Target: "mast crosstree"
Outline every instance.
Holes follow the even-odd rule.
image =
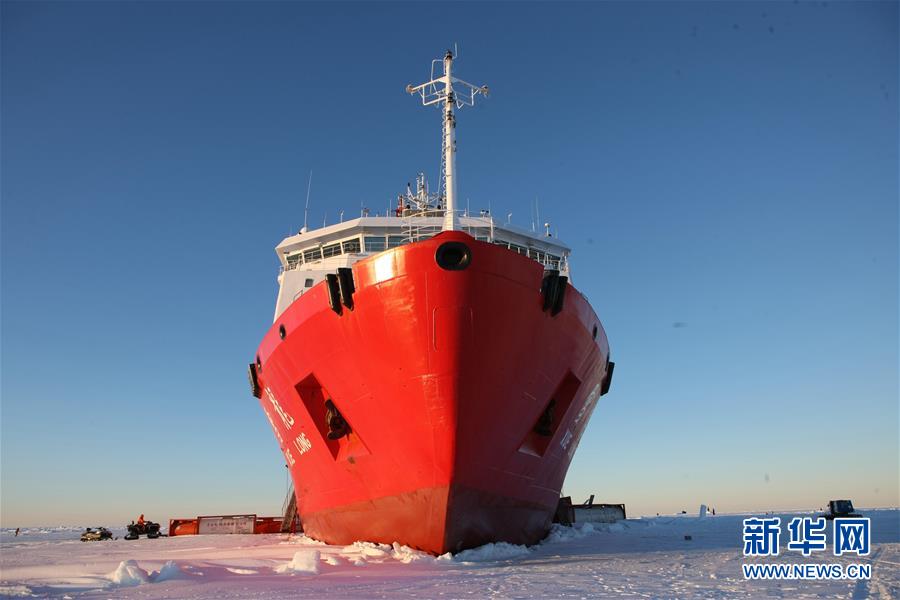
[[[437,105],[442,108],[443,147],[442,158],[442,175],[446,196],[443,231],[459,230],[459,225],[456,210],[457,191],[455,158],[456,152],[454,109],[458,110],[465,106],[473,106],[477,94],[488,96],[488,86],[477,86],[452,76],[453,53],[448,50],[442,61],[438,59],[432,61],[431,80],[417,86],[407,85],[407,92],[411,94],[419,94],[424,106]],[[443,76],[434,77],[435,64],[443,61]]]

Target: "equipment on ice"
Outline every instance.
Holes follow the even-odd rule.
[[[594,503],[594,495],[592,494],[583,504],[574,506],[574,522],[611,523],[626,519],[625,504]]]
[[[82,542],[91,541],[100,541],[112,539],[114,534],[105,527],[99,527],[95,529],[87,528],[80,538]]]

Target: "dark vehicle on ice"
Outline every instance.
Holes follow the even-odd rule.
[[[134,523],[127,525],[128,533],[123,539],[130,540],[137,540],[141,535],[145,535],[149,539],[154,539],[160,537],[160,524],[148,521],[147,522],[135,524]]]
[[[836,518],[857,518],[863,516],[855,511],[851,500],[829,500],[826,511],[822,516],[829,520],[832,520]]]

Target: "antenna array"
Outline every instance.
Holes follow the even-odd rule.
[[[455,158],[456,150],[454,109],[460,109],[464,106],[473,106],[477,95],[481,94],[487,96],[489,91],[487,86],[475,86],[452,75],[453,52],[448,50],[443,59],[432,60],[430,80],[417,86],[407,85],[407,92],[411,94],[419,94],[424,106],[436,105],[442,108],[443,147],[441,169],[441,191],[445,191],[446,199],[443,230],[458,230],[459,226],[456,213],[456,195]],[[443,75],[435,77],[435,68],[438,63],[443,63]]]

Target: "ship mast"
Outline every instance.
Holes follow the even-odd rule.
[[[459,225],[456,212],[457,189],[455,160],[456,150],[454,109],[460,109],[464,106],[473,106],[476,94],[488,95],[488,86],[476,86],[452,76],[453,54],[449,49],[443,59],[443,76],[434,77],[435,63],[440,63],[440,59],[432,61],[431,80],[417,86],[407,85],[407,92],[411,94],[419,93],[424,106],[436,105],[442,108],[443,142],[442,159],[444,185],[446,194],[443,231],[459,230]]]

